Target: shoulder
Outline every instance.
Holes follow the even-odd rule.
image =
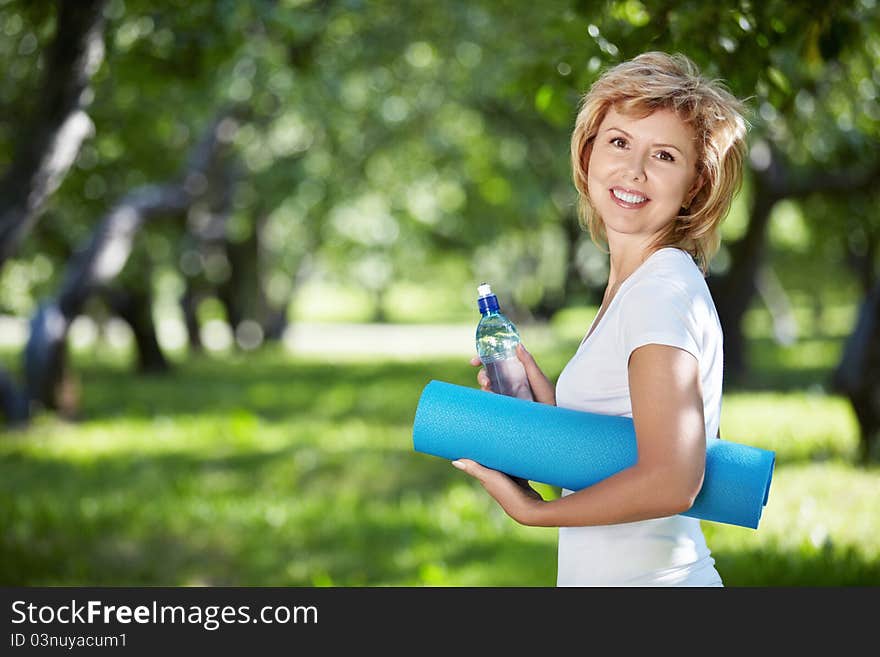
[[[635,274],[631,285],[622,292],[620,303],[620,317],[619,338],[627,354],[643,344],[654,343],[678,347],[689,351],[699,358],[702,351],[705,332],[716,324],[714,306],[702,273],[688,254],[677,249],[664,249],[652,255]]]
[[[623,293],[627,306],[639,306],[646,304],[651,307],[666,303],[670,303],[690,305],[709,298],[708,288],[702,273],[690,255],[678,248],[663,248],[651,255],[637,272],[631,285]]]
[[[683,286],[701,288],[705,286],[705,278],[691,255],[680,249],[672,247],[667,247],[658,250],[647,259],[644,264],[645,273],[650,277],[666,279],[676,282]]]

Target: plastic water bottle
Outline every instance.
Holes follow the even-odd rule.
[[[482,316],[476,330],[476,349],[490,379],[492,391],[498,393],[522,399],[533,400],[533,396],[524,367],[516,354],[516,348],[520,341],[520,336],[514,324],[501,312],[496,295],[492,293],[490,285],[482,282],[478,287],[478,308]]]

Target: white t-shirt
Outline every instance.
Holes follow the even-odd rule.
[[[628,363],[631,352],[646,344],[672,345],[692,353],[699,363],[707,441],[715,438],[719,431],[722,396],[723,342],[720,322],[704,277],[688,253],[668,246],[653,253],[622,283],[593,332],[586,337],[559,376],[556,386],[557,406],[607,415],[633,417],[628,380]],[[677,516],[613,525],[559,528],[557,586],[722,586],[697,518]]]

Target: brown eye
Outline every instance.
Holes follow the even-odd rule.
[[[626,140],[620,137],[615,137],[610,140],[611,144],[619,148],[622,148],[626,146]]]
[[[669,152],[665,151],[660,151],[658,154],[659,159],[666,161],[673,162],[675,161],[675,159]]]

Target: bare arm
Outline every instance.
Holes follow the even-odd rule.
[[[627,366],[638,453],[637,463],[587,488],[552,501],[541,501],[527,495],[506,476],[468,460],[461,460],[457,466],[476,477],[512,518],[525,525],[540,526],[577,526],[614,524],[674,515],[690,508],[702,484],[705,462],[705,431],[698,363],[692,354],[678,348],[651,344],[635,349]]]

